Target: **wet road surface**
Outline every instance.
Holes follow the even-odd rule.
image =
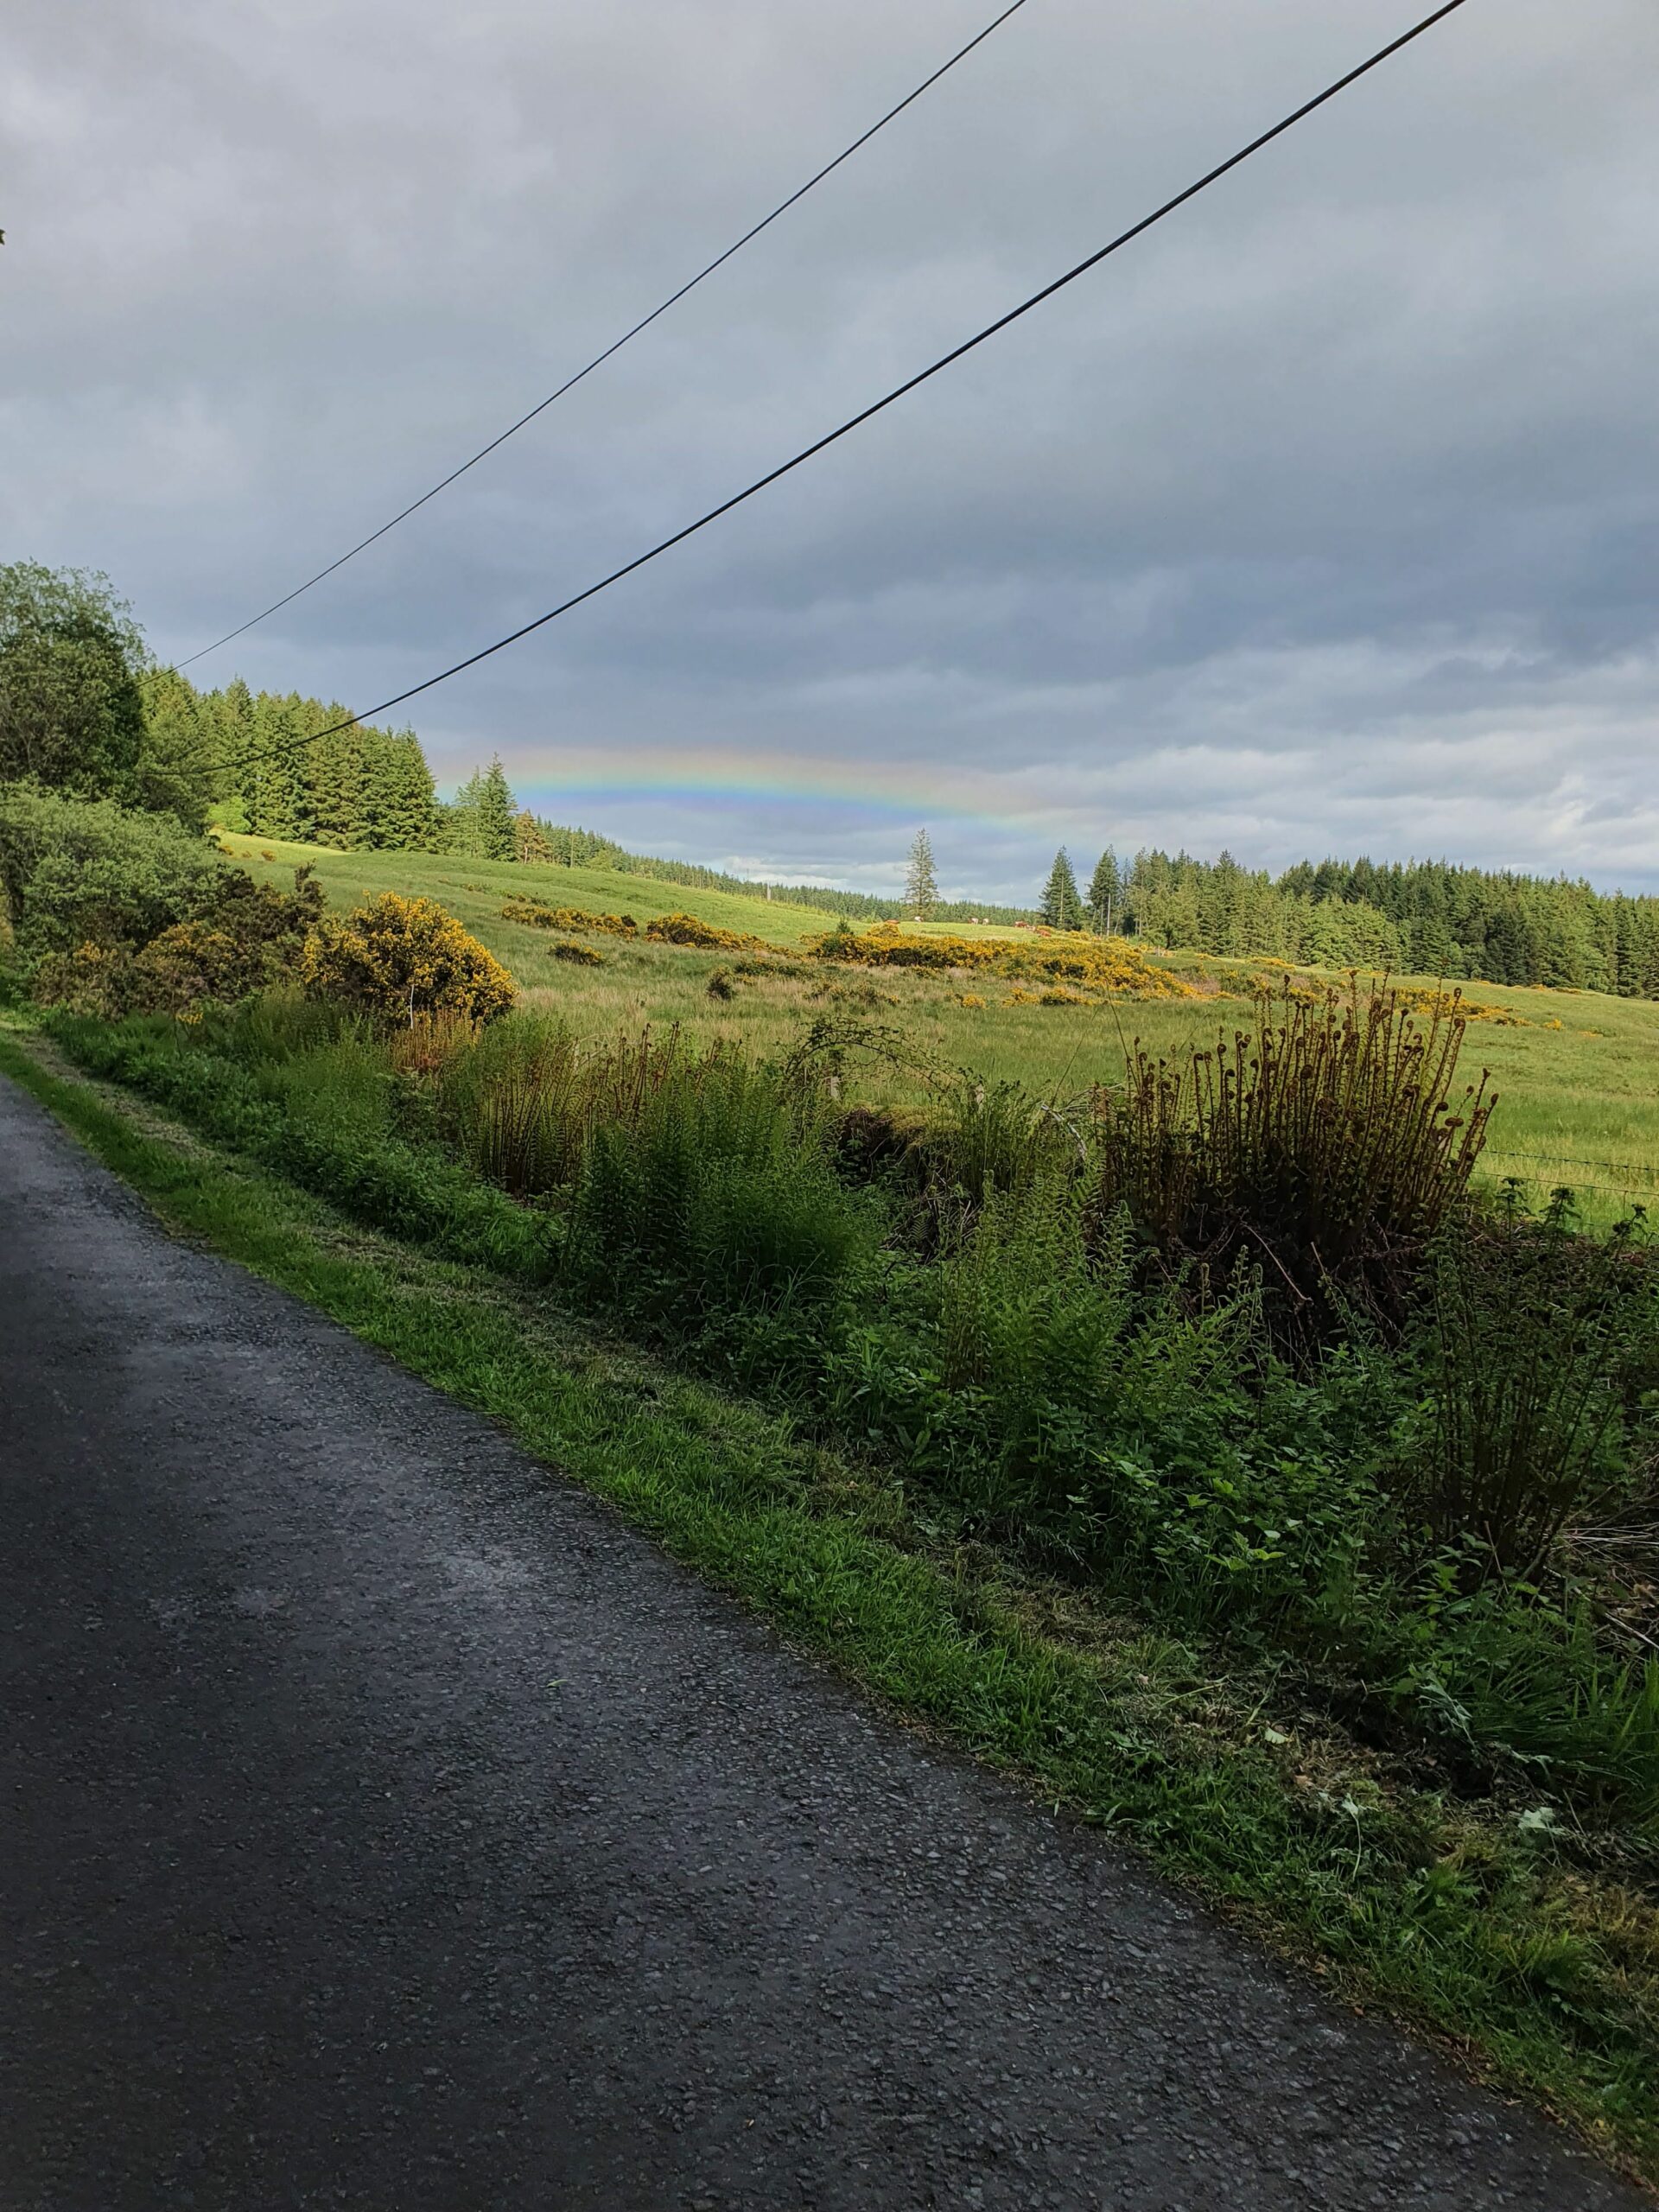
[[[1286,2212],[1286,2208],[1599,2212],[1642,2204],[1541,2120],[1477,2091],[1390,2031],[1338,2012],[1101,1840],[1048,1821],[996,1780],[926,1748],[804,1662],[499,1434],[308,1310],[226,1263],[180,1245],[17,1090],[0,1081],[0,1573],[5,1714],[0,1840],[0,2202],[11,2212],[257,2212],[346,2205],[360,2212],[912,2212],[925,2207],[1152,2212]]]

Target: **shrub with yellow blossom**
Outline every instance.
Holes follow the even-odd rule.
[[[1101,939],[1073,932],[1051,932],[1040,942],[961,938],[953,935],[906,932],[888,923],[860,935],[843,923],[809,947],[817,958],[856,965],[953,971],[970,976],[992,975],[1053,988],[1077,985],[1109,996],[1149,1000],[1188,998],[1198,995],[1192,986],[1119,938]],[[1090,1003],[1086,997],[1045,1001],[1051,1003]]]
[[[301,957],[300,979],[308,995],[357,1005],[378,1015],[412,1025],[422,1017],[446,1012],[485,1023],[511,1011],[515,995],[512,978],[493,955],[436,902],[387,893],[341,919],[326,918],[314,931]]]

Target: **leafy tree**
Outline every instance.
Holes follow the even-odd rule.
[[[1080,930],[1084,925],[1084,906],[1069,857],[1064,847],[1057,854],[1039,906],[1042,918],[1050,927],[1067,931]]]
[[[72,953],[85,942],[107,948],[143,944],[163,930],[200,912],[225,872],[224,863],[208,843],[167,815],[127,810],[110,800],[86,801],[25,782],[0,785],[0,874],[18,960],[28,975],[49,956]]]
[[[1122,922],[1121,901],[1123,887],[1119,864],[1109,846],[1102,853],[1090,879],[1087,902],[1095,927],[1103,933],[1109,932],[1114,920]]]
[[[143,639],[103,575],[22,561],[0,569],[0,779],[28,779],[86,797],[128,798],[143,747],[144,712],[139,677],[143,658]]]
[[[918,830],[909,851],[904,898],[906,907],[918,918],[925,919],[938,900],[939,896],[934,861],[928,833],[925,827]]]

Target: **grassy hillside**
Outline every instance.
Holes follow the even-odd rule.
[[[333,904],[347,905],[388,890],[437,899],[496,950],[503,949],[499,909],[508,899],[538,900],[594,911],[631,913],[642,924],[660,914],[685,911],[734,931],[764,937],[781,946],[793,945],[832,926],[836,918],[829,912],[601,869],[493,862],[461,856],[397,851],[339,851],[250,836],[224,836],[220,842],[232,856],[264,875],[280,875],[302,862],[313,864]],[[515,970],[526,983],[537,979],[515,965]],[[533,941],[536,932],[518,931],[518,939]]]
[[[915,1058],[969,1066],[988,1079],[1015,1078],[1034,1089],[1070,1091],[1122,1075],[1127,1044],[1137,1036],[1155,1053],[1181,1054],[1248,1018],[1243,994],[1261,964],[1154,953],[1154,960],[1198,982],[1205,995],[1177,1002],[1056,1007],[1019,1003],[1007,982],[894,971],[850,972],[789,957],[835,923],[830,913],[594,869],[530,867],[411,853],[346,853],[234,836],[226,847],[259,874],[279,877],[303,861],[313,863],[333,905],[348,906],[389,889],[434,898],[452,911],[509,966],[531,1005],[556,1005],[582,1032],[601,1034],[648,1022],[746,1039],[763,1051],[780,1046],[804,1019],[838,1007],[899,1033]],[[1465,994],[1475,1004],[1518,1017],[1517,1027],[1481,1021],[1470,1031],[1465,1071],[1488,1071],[1502,1100],[1484,1164],[1488,1180],[1516,1174],[1536,1194],[1570,1182],[1592,1219],[1608,1219],[1632,1202],[1659,1201],[1659,1004],[1580,992],[1548,992],[1472,983]],[[640,924],[676,911],[765,941],[784,957],[746,973],[732,955],[594,938],[602,965],[577,968],[555,957],[556,937],[502,916],[512,899],[632,915]],[[887,1071],[868,1078],[872,1094],[895,1098],[909,1088],[903,1074]],[[734,996],[712,999],[708,986],[715,970],[727,971]],[[993,938],[1010,931],[951,926],[950,933]]]

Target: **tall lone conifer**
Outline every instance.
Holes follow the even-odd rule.
[[[916,917],[925,919],[938,902],[939,893],[931,842],[925,827],[917,831],[909,852],[904,896],[906,906]]]

